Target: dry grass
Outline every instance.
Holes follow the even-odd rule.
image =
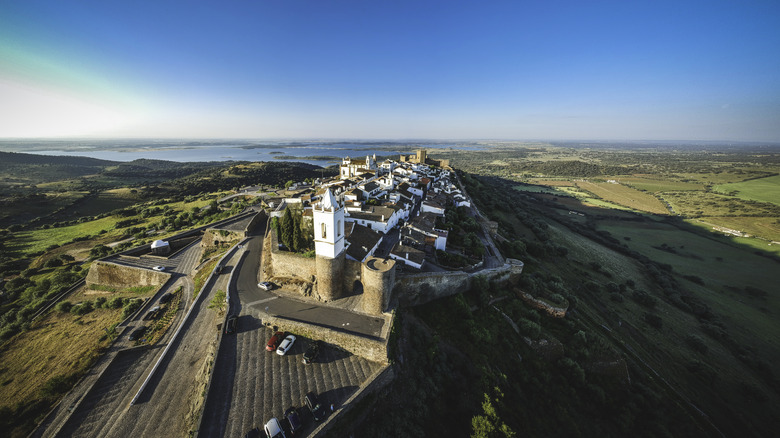
[[[578,181],[577,186],[590,192],[602,199],[611,202],[631,208],[635,210],[664,215],[669,213],[663,204],[658,199],[651,195],[621,184],[607,183],[593,183],[585,181]]]
[[[105,330],[119,321],[122,309],[97,309],[81,317],[68,313],[53,312],[40,321],[35,323],[32,329],[16,336],[3,345],[0,354],[0,406],[11,406],[19,402],[25,402],[37,397],[45,383],[51,378],[57,376],[66,376],[85,372],[100,355],[100,350],[109,345]]]

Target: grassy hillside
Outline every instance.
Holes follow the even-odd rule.
[[[770,436],[780,424],[780,380],[772,366],[780,356],[780,328],[773,322],[780,311],[780,262],[771,256],[678,219],[614,210],[547,193],[513,190],[517,182],[464,174],[467,190],[486,215],[498,222],[502,253],[525,261],[525,269],[518,286],[478,284],[467,294],[439,300],[418,308],[400,310],[399,341],[393,353],[399,378],[384,393],[372,398],[341,422],[332,436],[348,433],[363,436],[618,436]],[[571,305],[566,317],[558,320],[528,306],[518,297],[521,290],[537,296],[566,299]]]

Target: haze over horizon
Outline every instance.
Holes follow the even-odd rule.
[[[780,141],[780,3],[708,1],[598,2],[409,2],[314,1],[225,3],[172,1],[127,3],[34,1],[0,3],[0,138],[94,137],[153,138],[279,138],[605,140]]]

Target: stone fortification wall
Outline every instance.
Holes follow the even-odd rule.
[[[201,241],[201,246],[205,248],[212,246],[217,246],[224,243],[237,241],[244,238],[246,233],[237,231],[218,229],[213,229],[211,228],[206,230]]]
[[[390,296],[395,283],[395,260],[383,259],[375,257],[369,257],[362,266],[362,282],[364,286],[364,290],[362,299],[363,311],[368,314],[379,315],[387,308]]]
[[[436,299],[449,296],[466,291],[470,288],[473,277],[478,276],[483,276],[490,281],[507,281],[514,282],[522,272],[523,264],[520,260],[508,259],[502,267],[481,270],[473,273],[467,273],[462,271],[437,273],[429,272],[397,275],[393,292],[400,305],[410,306],[423,304]]]
[[[371,361],[388,364],[387,345],[387,341],[381,339],[359,336],[304,322],[290,320],[272,315],[265,314],[261,314],[261,318],[264,325],[271,327],[277,327],[278,330],[287,331],[315,340],[319,340],[336,346],[351,353]]]
[[[246,227],[246,231],[247,233],[253,230],[260,224],[268,218],[267,214],[263,209],[255,215]]]
[[[339,298],[344,295],[342,286],[344,282],[344,271],[346,254],[343,250],[341,254],[334,258],[330,258],[319,256],[315,257],[316,273],[316,290],[320,300],[329,301]]]
[[[353,292],[355,281],[361,281],[361,275],[362,263],[354,260],[346,259],[345,263],[343,279],[343,289],[347,295]]]
[[[312,282],[316,272],[315,258],[308,258],[301,255],[278,249],[278,240],[275,232],[270,226],[264,244],[263,254],[264,260],[265,278],[282,277],[296,278],[308,282]]]
[[[564,306],[556,306],[534,297],[530,294],[518,289],[516,291],[522,300],[533,307],[545,311],[549,315],[556,318],[564,318],[568,309],[568,305]]]
[[[145,286],[159,286],[165,283],[172,275],[168,273],[155,271],[148,269],[126,266],[98,260],[92,263],[86,278],[87,287],[94,285],[102,285],[118,287]]]

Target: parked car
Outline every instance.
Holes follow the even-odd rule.
[[[308,364],[312,363],[317,357],[319,355],[320,345],[319,341],[312,341],[309,345],[303,356],[303,363]]]
[[[285,418],[289,427],[290,434],[294,437],[302,428],[302,423],[297,411],[294,407],[289,407],[285,412]]]
[[[295,335],[287,335],[278,347],[276,351],[277,354],[282,356],[286,354],[290,350],[296,339]]]
[[[266,434],[268,438],[286,438],[282,429],[280,423],[277,418],[274,417],[265,424],[264,429]]]
[[[227,319],[225,325],[224,333],[227,334],[232,334],[236,332],[237,322],[237,316],[235,315],[230,315]]]
[[[128,338],[130,341],[134,341],[138,340],[143,336],[147,329],[147,327],[145,326],[141,326],[133,331]]]
[[[152,269],[156,271],[164,271],[166,268],[163,266],[154,266]]]
[[[244,438],[259,438],[261,437],[259,428],[258,427],[254,427],[254,428],[250,430],[245,434]]]
[[[160,298],[159,302],[163,304],[164,304],[172,300],[173,297],[173,293],[169,293],[171,292],[165,294]]]
[[[286,335],[286,332],[277,331],[269,340],[266,346],[266,351],[273,351],[277,349],[282,341]]]
[[[326,410],[324,405],[320,401],[317,396],[314,392],[310,392],[306,394],[304,402],[310,411],[315,421],[322,421],[325,417]]]
[[[258,283],[258,287],[264,290],[268,291],[272,289],[273,289],[273,284],[270,282],[260,282],[262,283]]]

